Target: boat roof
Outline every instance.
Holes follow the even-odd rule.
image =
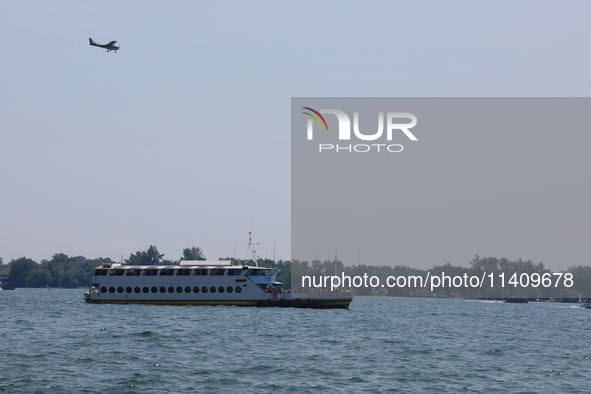
[[[192,261],[184,260],[178,265],[130,265],[112,264],[111,267],[100,266],[96,268],[115,269],[188,269],[195,268],[206,269],[210,268],[229,269],[249,269],[270,270],[274,270],[278,268],[235,265],[227,264],[228,261]],[[186,262],[191,264],[182,264]],[[218,264],[211,264],[216,263]]]
[[[203,266],[201,265],[210,266],[225,266],[232,265],[230,261],[229,265],[227,260],[181,260],[179,264],[181,266]]]

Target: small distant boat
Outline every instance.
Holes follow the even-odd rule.
[[[555,302],[557,301],[553,298],[551,297],[549,298],[541,298],[535,300],[538,302]]]
[[[581,308],[591,309],[591,303],[587,302],[582,302],[581,298],[581,294],[579,292],[579,303]]]
[[[10,283],[4,283],[2,286],[2,290],[15,290],[16,288],[15,286]]]
[[[504,303],[519,303],[526,304],[528,303],[528,299],[526,298],[509,298],[504,300]]]

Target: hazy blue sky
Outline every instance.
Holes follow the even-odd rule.
[[[37,1],[0,2],[0,32],[2,39],[0,102],[0,255],[5,261],[25,255],[38,261],[55,253],[119,259],[153,244],[168,258],[177,259],[185,246],[201,246],[209,259],[232,255],[235,243],[237,257],[245,257],[248,231],[253,229],[261,257],[271,256],[275,242],[278,258],[290,258],[290,97],[301,96],[589,96],[591,60],[589,48],[591,4],[585,2],[554,1],[486,2],[464,1],[351,2],[337,1],[260,2],[134,1],[123,2]],[[116,39],[122,47],[117,54],[89,46],[88,37],[102,44]]]

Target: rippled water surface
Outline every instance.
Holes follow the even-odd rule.
[[[355,298],[349,310],[324,310],[210,306],[94,305],[84,303],[82,290],[18,289],[14,291],[0,291],[0,392],[12,393],[53,392],[121,393],[216,392],[381,392],[551,392],[588,393],[591,389],[591,310],[577,308],[571,304],[530,303],[525,305],[461,300],[392,298]]]

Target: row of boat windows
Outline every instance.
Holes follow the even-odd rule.
[[[208,272],[210,276],[240,276],[243,270],[241,269],[107,269],[97,268],[95,271],[95,276],[208,276]]]
[[[163,286],[158,287],[153,285],[150,289],[148,286],[142,288],[138,287],[133,288],[131,287],[119,287],[116,289],[112,286],[108,288],[104,286],[100,288],[100,293],[106,294],[107,292],[112,293],[116,291],[119,293],[127,292],[128,294],[134,292],[138,295],[140,292],[147,293],[167,293],[184,293],[182,292],[189,293],[209,293],[207,292],[215,293],[217,292],[222,293],[226,292],[231,293],[235,292],[240,293],[243,289],[239,286],[234,287],[230,286],[226,287],[222,286],[217,287],[213,286],[209,287],[204,286],[200,288],[196,286],[192,288],[188,286],[184,288],[180,286],[176,287],[171,286],[167,288]]]

